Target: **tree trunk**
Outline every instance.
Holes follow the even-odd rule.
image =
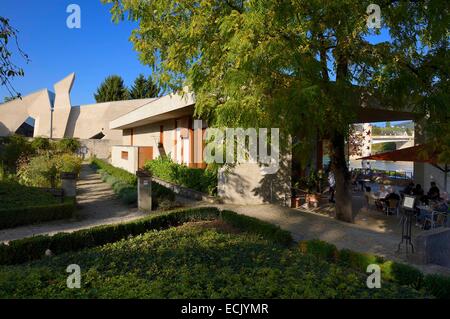
[[[351,180],[346,161],[345,154],[345,139],[344,135],[336,131],[335,131],[331,137],[330,141],[331,147],[331,168],[335,178],[335,199],[336,203],[335,207],[336,213],[336,218],[339,220],[352,223],[354,220],[352,205],[351,184]]]

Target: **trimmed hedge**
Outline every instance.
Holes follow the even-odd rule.
[[[61,219],[68,219],[72,217],[75,211],[76,204],[74,198],[65,198],[63,203],[58,203],[14,208],[0,210],[0,229],[10,228],[18,226],[31,224]]]
[[[118,168],[102,160],[95,158],[91,159],[91,164],[102,170],[110,175],[127,184],[132,185],[136,185],[137,181],[137,177],[133,174],[132,174],[127,171],[120,168]]]
[[[365,273],[369,264],[377,264],[380,266],[384,280],[391,281],[401,285],[409,286],[418,290],[423,290],[428,294],[441,299],[450,299],[450,277],[439,275],[424,275],[421,271],[414,267],[401,263],[386,260],[382,257],[366,253],[360,253],[345,249],[339,250],[335,245],[319,240],[312,240],[308,241],[301,241],[299,244],[300,251],[305,254],[310,254],[322,259],[339,264]]]
[[[247,232],[260,234],[265,238],[277,243],[288,246],[293,243],[293,239],[289,231],[283,230],[279,227],[270,223],[262,221],[258,219],[251,217],[243,215],[238,214],[232,211],[225,210],[221,212],[221,217],[224,221],[237,228]]]
[[[282,230],[278,227],[260,220],[242,215],[229,211],[220,212],[217,208],[207,207],[202,208],[198,208],[179,210],[153,215],[132,222],[110,225],[100,226],[71,233],[60,233],[53,236],[43,235],[12,241],[8,245],[0,244],[0,264],[16,264],[43,258],[45,250],[49,249],[56,254],[98,246],[117,241],[132,236],[141,234],[151,230],[159,230],[180,225],[189,221],[212,220],[220,218],[243,231],[258,234],[267,239],[285,245],[292,243],[293,241],[290,233]]]
[[[145,163],[145,169],[151,172],[155,176],[165,181],[169,182],[211,195],[215,194],[217,190],[217,169],[206,169],[192,168],[174,162],[169,158],[163,158],[159,157]]]
[[[101,176],[103,181],[111,185],[114,191],[121,199],[127,205],[133,204],[137,202],[137,177],[134,175],[120,168],[115,167],[101,160],[94,158],[90,163],[97,168]],[[175,201],[175,193],[171,190],[155,182],[152,182],[152,210],[162,206],[172,206],[163,204],[169,202],[170,203]]]

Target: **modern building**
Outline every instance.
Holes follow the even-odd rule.
[[[54,85],[55,93],[45,89],[0,105],[0,136],[6,136],[17,132],[30,117],[35,121],[33,136],[40,136],[56,138],[70,137],[79,138],[90,154],[109,160],[114,165],[133,173],[144,166],[145,162],[161,156],[169,156],[174,162],[196,168],[205,168],[203,156],[207,123],[203,121],[200,127],[195,127],[198,123],[194,117],[195,97],[192,93],[186,92],[180,95],[172,94],[157,98],[100,103],[88,105],[71,106],[70,93],[76,74],[72,74]],[[311,162],[308,168],[297,165],[295,156],[288,152],[281,153],[279,159],[280,169],[272,174],[268,174],[259,164],[251,163],[232,165],[219,172],[218,194],[225,202],[242,204],[275,203],[286,205],[290,204],[292,177],[302,175],[307,169],[319,169],[323,167],[326,141],[317,139],[315,148],[310,155]],[[384,109],[379,106],[368,106],[362,103],[354,122],[359,123],[410,120],[421,122],[417,114]],[[427,187],[432,179],[437,181],[440,188],[445,190],[443,173],[428,163],[414,163],[415,181]],[[416,128],[416,141],[422,143],[419,124]],[[362,125],[362,132],[371,129]],[[369,143],[369,137],[365,143]]]
[[[16,133],[23,124],[30,118],[34,120],[34,131],[32,136],[59,138],[70,137],[82,139],[103,139],[117,142],[121,141],[121,132],[110,130],[109,123],[113,119],[130,111],[153,101],[155,99],[144,99],[101,103],[86,105],[72,106],[70,98],[70,94],[75,78],[75,74],[73,73],[54,85],[54,92],[44,89],[25,96],[21,99],[16,99],[0,105],[0,136],[7,136]]]

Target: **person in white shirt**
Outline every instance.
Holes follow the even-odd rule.
[[[330,190],[330,197],[329,202],[333,203],[335,202],[334,198],[335,192],[335,184],[336,184],[334,175],[331,169],[328,175],[328,182]]]

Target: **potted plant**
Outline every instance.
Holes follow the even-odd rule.
[[[321,171],[316,172],[312,171],[309,175],[300,179],[295,185],[295,189],[301,192],[305,193],[305,203],[309,207],[318,207],[324,183],[324,177]]]

